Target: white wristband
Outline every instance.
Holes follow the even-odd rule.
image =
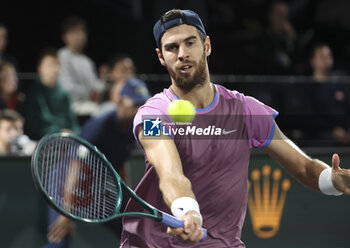
[[[332,174],[332,169],[330,168],[325,168],[321,173],[319,177],[319,183],[318,181],[320,191],[324,194],[327,195],[333,195],[338,196],[343,194],[343,193],[337,190],[334,186],[331,178]]]
[[[173,201],[172,205],[171,206],[171,211],[174,216],[178,218],[185,215],[188,211],[193,210],[199,213],[201,220],[202,222],[202,216],[201,216],[199,207],[198,202],[194,199],[190,197],[180,197]]]

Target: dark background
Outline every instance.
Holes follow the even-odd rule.
[[[17,58],[22,72],[30,72],[35,71],[36,59],[40,50],[47,46],[62,47],[60,24],[64,18],[71,15],[77,15],[87,20],[89,27],[89,42],[86,52],[95,62],[98,66],[114,54],[123,52],[131,55],[135,60],[139,73],[165,73],[164,69],[159,65],[154,51],[155,45],[152,33],[153,24],[165,11],[174,8],[188,8],[197,12],[201,17],[211,38],[213,50],[210,60],[211,72],[227,74],[261,74],[258,69],[259,65],[254,60],[259,51],[256,42],[266,27],[266,14],[270,1],[264,0],[238,0],[234,1],[224,0],[186,0],[108,0],[34,1],[14,0],[10,1],[2,1],[0,8],[0,21],[8,27],[9,39],[7,53]],[[348,72],[349,68],[350,48],[350,19],[347,14],[350,10],[350,2],[345,0],[293,0],[288,2],[291,22],[298,33],[297,49],[295,63],[303,66],[303,73],[307,72],[308,51],[313,43],[319,41],[327,41],[335,53],[335,68]],[[294,74],[301,73],[298,69]]]

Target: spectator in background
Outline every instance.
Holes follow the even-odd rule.
[[[0,110],[5,108],[10,109],[17,110],[21,107],[21,103],[24,99],[24,95],[20,93],[17,93],[18,84],[18,80],[16,71],[15,67],[12,64],[5,62],[1,63],[0,64]]]
[[[66,129],[74,132],[78,132],[79,128],[75,114],[71,110],[71,106],[69,96],[61,87],[58,83],[58,78],[60,70],[60,65],[56,50],[52,49],[44,49],[40,55],[37,66],[37,70],[39,77],[34,81],[32,86],[27,94],[27,100],[25,110],[26,125],[25,126],[27,134],[32,138],[36,140],[49,133],[59,131]]]
[[[108,79],[104,92],[101,96],[101,104],[98,110],[93,115],[99,115],[107,112],[115,108],[118,100],[116,98],[119,94],[120,90],[121,90],[128,79],[135,77],[135,67],[134,62],[131,57],[125,54],[120,54],[113,57],[109,63],[110,73]]]
[[[326,43],[319,43],[315,45],[314,45],[312,49],[310,60],[310,65],[312,69],[312,77],[315,82],[319,82],[320,83],[325,82],[329,82],[334,62],[332,50],[330,48]]]
[[[312,105],[312,112],[317,115],[320,120],[320,123],[324,123],[324,125],[319,125],[319,129],[313,127],[315,137],[319,137],[331,140],[334,139],[338,142],[346,144],[350,143],[350,133],[349,128],[350,116],[349,118],[350,108],[347,95],[343,85],[339,83],[339,77],[332,72],[334,62],[332,50],[326,43],[319,43],[313,46],[310,60],[310,64],[312,69],[312,76],[314,83],[310,88],[309,92],[309,104]]]
[[[87,25],[85,21],[77,17],[69,17],[62,23],[62,39],[65,45],[66,46],[59,50],[59,57],[62,67],[59,81],[63,88],[70,94],[73,105],[73,111],[82,116],[89,115],[96,110],[97,106],[96,102],[98,98],[97,94],[102,91],[104,86],[102,82],[97,78],[96,69],[93,61],[84,54],[84,49],[87,43]]]
[[[349,143],[350,139],[349,130],[350,118],[349,116],[350,112],[347,95],[342,84],[338,83],[340,78],[333,73],[333,68],[334,60],[332,51],[326,43],[318,43],[313,46],[309,58],[309,62],[311,70],[311,81],[302,84],[286,85],[284,88],[284,98],[285,113],[289,115],[284,124],[289,133],[287,134],[302,143],[305,146],[331,146]]]
[[[80,136],[97,146],[106,156],[109,161],[114,165],[116,170],[120,172],[123,164],[130,153],[132,145],[134,144],[132,133],[132,121],[138,109],[138,107],[145,103],[150,96],[147,88],[144,82],[134,78],[130,78],[119,91],[114,92],[116,101],[116,108],[102,115],[92,118],[85,123],[81,130]]]
[[[105,87],[104,92],[105,93],[101,94],[100,100],[101,102],[109,100],[109,94],[112,87],[116,84],[120,83],[124,83],[127,79],[135,76],[135,67],[133,59],[129,56],[125,54],[119,54],[112,57],[108,63],[102,64],[99,68],[99,76],[105,83]]]
[[[126,80],[130,78],[135,77],[135,65],[133,60],[130,56],[126,55],[117,55],[112,59],[111,64],[111,69],[112,67],[111,74],[111,79],[113,83],[114,84],[121,83],[125,83]]]
[[[23,127],[24,119],[20,114],[15,111],[8,109],[0,111],[0,156],[11,155],[27,155],[27,156],[31,155],[35,147],[35,142],[31,141],[27,136],[23,134]]]
[[[12,64],[16,69],[18,72],[18,64],[16,59],[9,55],[5,53],[6,48],[8,39],[8,34],[6,26],[4,24],[0,23],[0,63],[3,62],[7,62]]]
[[[4,110],[0,112],[0,155],[2,156],[11,154],[10,153],[10,151],[11,141],[20,134],[16,127],[16,121],[18,121],[21,117],[16,112],[9,110]]]
[[[263,36],[261,40],[261,72],[259,73],[266,74],[289,74],[292,72],[293,60],[293,56],[295,49],[295,41],[297,37],[295,30],[289,19],[288,14],[289,9],[287,4],[282,1],[275,1],[271,3],[267,16],[268,22],[268,27],[266,32]]]
[[[124,165],[130,154],[134,144],[132,132],[132,122],[139,106],[145,103],[150,96],[146,85],[142,82],[136,79],[129,79],[119,92],[115,92],[117,100],[117,108],[97,117],[92,118],[85,123],[81,130],[80,136],[96,146],[106,157],[112,164],[114,168],[125,181],[126,176],[124,169]],[[49,212],[50,226],[48,237],[51,245],[47,244],[44,248],[55,247],[68,247],[70,240],[70,236],[74,229],[74,222],[59,214],[54,210],[50,208]],[[121,228],[121,219],[117,219],[104,224],[109,228],[120,238]]]
[[[104,63],[100,65],[98,69],[99,79],[106,85],[104,86],[108,86],[105,84],[107,84],[111,81],[110,80],[111,69],[108,63]]]

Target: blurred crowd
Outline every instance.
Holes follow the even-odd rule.
[[[327,1],[266,1],[260,0],[238,1],[209,1],[153,1],[159,8],[159,12],[172,8],[191,8],[198,12],[208,27],[208,32],[212,38],[213,52],[210,58],[210,69],[214,73],[269,75],[301,75],[310,76],[301,84],[260,84],[249,84],[245,82],[225,85],[229,88],[236,89],[253,96],[280,111],[279,123],[283,130],[293,139],[303,145],[350,145],[350,102],[349,98],[350,90],[346,75],[348,70],[344,63],[344,56],[339,56],[340,64],[334,54],[334,50],[339,51],[334,42],[326,43],[317,28],[309,29],[307,25],[311,18],[316,19],[321,23],[330,17],[324,14],[327,9]],[[19,154],[29,156],[36,142],[47,133],[62,131],[70,132],[83,136],[92,133],[95,127],[111,126],[116,115],[122,123],[123,131],[129,128],[137,107],[143,103],[137,100],[136,94],[149,97],[146,83],[137,78],[136,67],[133,58],[126,54],[117,54],[108,58],[96,68],[95,62],[84,53],[88,43],[88,26],[86,21],[80,17],[72,16],[64,19],[61,25],[61,38],[64,46],[59,49],[48,47],[37,52],[36,77],[30,80],[17,79],[21,66],[17,59],[6,52],[8,37],[8,28],[0,22],[0,155]],[[158,87],[148,82],[152,93],[160,91],[167,83]],[[316,9],[311,17],[304,17],[299,13],[308,14],[311,8]],[[161,14],[153,10],[154,17]],[[301,29],[301,21],[305,24]],[[344,50],[345,55],[350,51]]]
[[[57,50],[53,48],[45,48],[39,53],[36,66],[37,70],[37,75],[34,79],[24,82],[18,79],[15,59],[5,53],[7,38],[7,30],[4,25],[0,25],[0,156],[13,155],[21,155],[28,156],[33,153],[37,141],[47,134],[54,132],[68,132],[78,135],[96,146],[107,158],[121,177],[127,181],[124,165],[132,150],[135,143],[132,133],[132,122],[139,106],[143,105],[150,96],[146,84],[135,77],[135,66],[131,57],[124,54],[115,55],[107,62],[100,67],[98,73],[94,63],[84,52],[87,42],[87,25],[84,19],[72,16],[64,20],[62,24],[62,39],[65,46]],[[61,247],[68,247],[75,228],[74,222],[59,214],[52,208],[48,208],[47,243],[42,247],[46,248]],[[120,235],[121,227],[120,219],[106,224],[116,235]]]
[[[0,25],[0,140],[0,155],[31,155],[37,141],[47,134],[60,131],[73,133],[79,135],[97,146],[114,165],[122,167],[122,163],[129,154],[133,146],[132,127],[132,121],[138,107],[144,103],[150,96],[146,84],[135,76],[135,66],[131,57],[125,54],[119,54],[112,57],[97,70],[93,61],[83,53],[87,43],[87,26],[86,21],[78,17],[72,16],[64,20],[62,24],[62,39],[65,46],[57,50],[51,47],[45,48],[38,54],[37,63],[37,75],[34,79],[23,82],[17,78],[18,69],[16,59],[5,53],[7,38],[7,29],[4,25]]]

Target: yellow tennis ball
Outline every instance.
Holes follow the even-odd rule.
[[[191,102],[186,100],[173,100],[169,105],[167,111],[168,109],[168,114],[173,121],[175,122],[179,122],[186,123],[191,122],[194,118],[196,113],[195,108]]]

